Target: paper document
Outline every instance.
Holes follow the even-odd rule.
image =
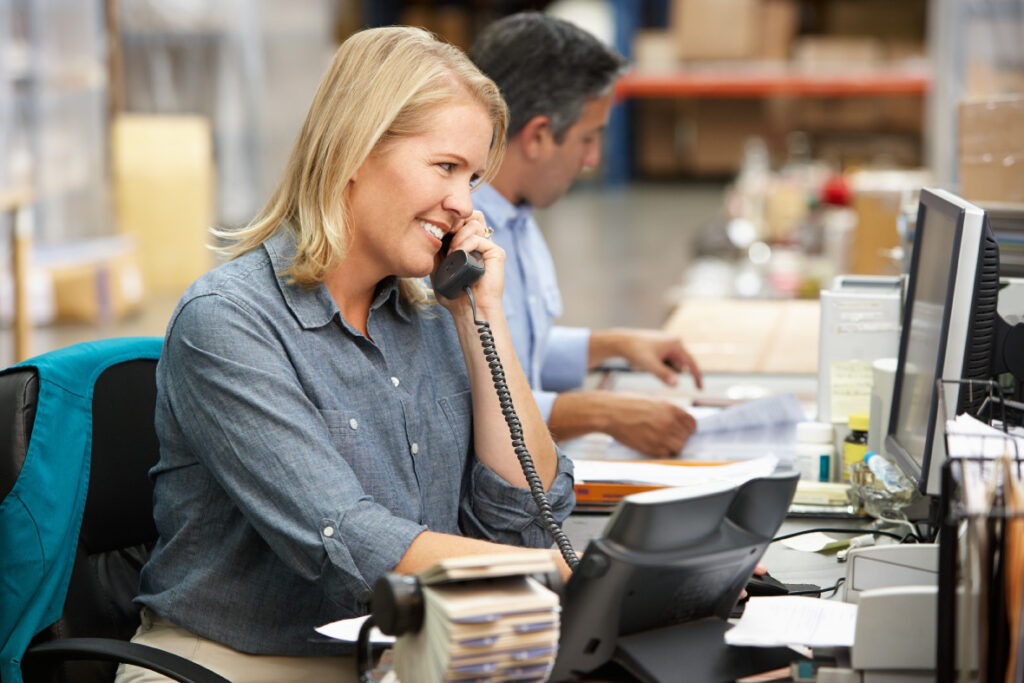
[[[725,633],[725,643],[740,646],[769,647],[795,645],[805,645],[811,647],[853,646],[856,624],[857,604],[800,596],[750,597],[738,625]]]
[[[851,538],[842,538],[838,539],[827,535],[821,532],[814,532],[781,540],[782,544],[792,549],[804,552],[825,552],[836,551],[848,547],[851,541]]]
[[[697,421],[697,430],[677,457],[687,460],[715,462],[753,459],[769,454],[774,455],[785,464],[792,463],[796,423],[807,419],[795,394],[788,393],[739,404],[722,409],[702,407],[686,408]],[[593,433],[560,444],[564,452],[575,460],[646,460],[650,456],[631,449],[605,434]]]
[[[332,622],[315,628],[318,633],[330,638],[342,641],[356,643],[359,632],[363,623],[369,615]],[[395,642],[395,638],[382,633],[378,628],[374,627],[371,631],[370,638],[371,643],[387,644]]]
[[[708,413],[697,418],[697,435],[728,431],[739,431],[754,428],[762,428],[782,424],[796,423],[806,419],[803,409],[795,394],[788,393],[747,402]]]
[[[1012,457],[1024,454],[1024,437],[1008,434],[965,413],[958,416],[954,419],[946,421],[947,448],[950,456],[973,457],[981,456],[993,458],[1005,455]]]
[[[778,459],[769,455],[757,459],[722,465],[692,466],[660,464],[649,462],[629,462],[598,460],[574,460],[574,475],[577,483],[586,482],[611,482],[645,484],[668,486],[695,486],[713,482],[729,482],[739,485],[753,478],[768,476],[774,472],[778,464]]]

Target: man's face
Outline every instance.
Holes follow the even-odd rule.
[[[603,132],[608,120],[614,95],[610,94],[590,100],[582,108],[580,118],[569,128],[561,142],[557,143],[553,139],[536,165],[535,172],[530,180],[528,202],[535,207],[544,208],[552,205],[566,193],[574,180],[583,170],[596,166],[600,160]]]

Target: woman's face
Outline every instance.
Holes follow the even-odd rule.
[[[429,114],[421,134],[396,139],[371,154],[358,170],[349,185],[348,202],[352,223],[352,240],[345,261],[366,269],[371,279],[378,280],[389,275],[404,277],[424,277],[432,272],[443,234],[454,230],[473,212],[470,194],[471,184],[484,172],[492,134],[492,124],[482,105],[465,95],[436,107]]]

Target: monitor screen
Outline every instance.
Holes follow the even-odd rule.
[[[907,293],[886,445],[886,449],[905,473],[915,479],[922,493],[939,495],[941,466],[945,459],[944,421],[955,413],[978,408],[959,384],[943,383],[944,401],[939,401],[938,379],[988,379],[998,283],[998,249],[981,209],[945,191],[924,189],[921,193],[907,285]],[[944,405],[947,415],[938,415]]]

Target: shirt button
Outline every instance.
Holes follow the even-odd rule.
[[[390,379],[392,383],[395,387],[398,387],[400,382],[398,378],[393,376]]]
[[[536,297],[531,295],[531,296],[528,297],[528,301],[532,304],[536,303]]]
[[[418,443],[413,443],[410,450],[413,455],[417,454],[419,450]]]
[[[354,430],[358,429],[358,422],[355,418],[351,418],[349,422],[350,428]]]
[[[332,537],[334,534],[334,528],[331,526],[326,526],[323,530],[323,535],[326,537]]]

